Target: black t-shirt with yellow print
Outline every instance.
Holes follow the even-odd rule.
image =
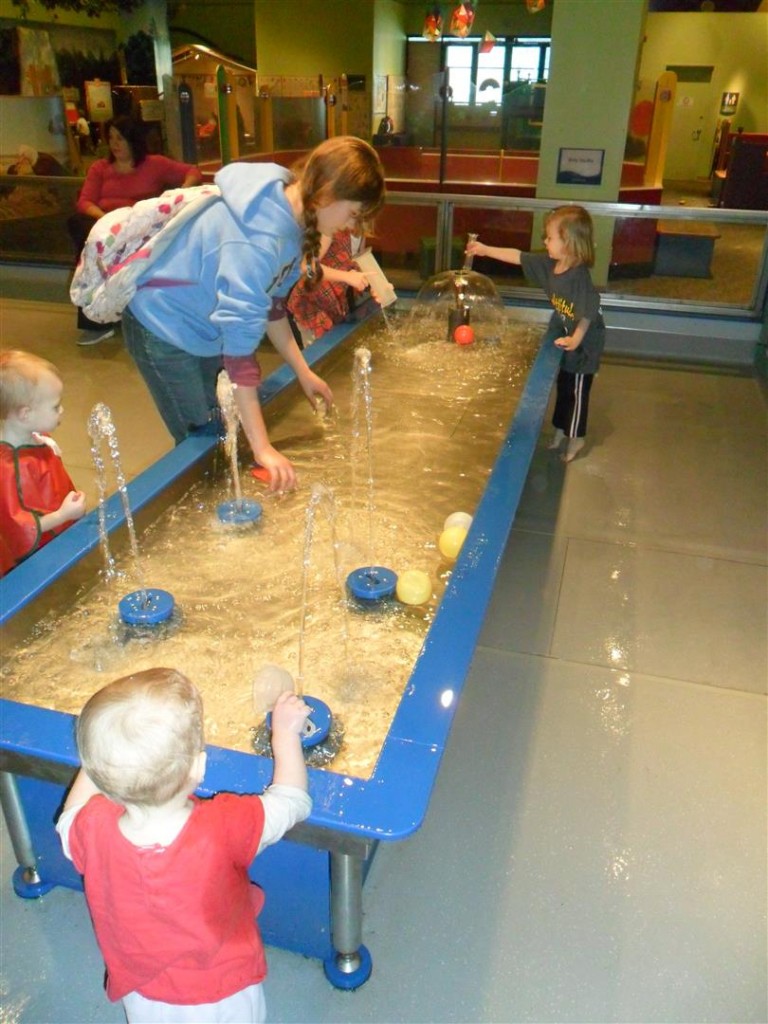
[[[592,282],[588,267],[581,264],[559,274],[554,273],[556,262],[544,253],[523,253],[521,255],[521,265],[526,278],[543,289],[547,295],[554,310],[551,326],[557,324],[562,327],[563,336],[572,334],[580,320],[589,319],[590,325],[579,347],[573,351],[563,351],[562,368],[573,373],[595,373],[599,367],[600,359],[605,343],[605,326],[600,305],[600,295]]]

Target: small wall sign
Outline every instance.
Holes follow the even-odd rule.
[[[735,114],[740,94],[736,92],[724,92],[722,96],[720,112],[721,116],[731,116]]]
[[[557,179],[557,184],[601,185],[605,150],[599,149],[561,148],[559,152]]]

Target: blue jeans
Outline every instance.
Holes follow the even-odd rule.
[[[204,357],[192,355],[164,341],[145,328],[127,307],[122,314],[122,325],[125,344],[146,383],[162,419],[177,444],[193,432],[218,423],[218,405],[216,395],[216,379],[222,367],[222,356]]]

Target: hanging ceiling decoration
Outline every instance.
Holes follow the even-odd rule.
[[[460,38],[464,38],[470,33],[475,16],[476,3],[465,2],[457,5],[451,14],[450,33],[455,36]]]
[[[487,53],[491,52],[496,44],[496,37],[490,31],[486,31],[480,44],[479,49],[479,53]]]
[[[537,13],[544,9],[547,0],[525,0],[526,6],[528,13]]]
[[[422,34],[424,38],[431,42],[437,42],[441,39],[443,28],[443,20],[440,5],[435,5],[429,8],[425,17],[424,25]]]

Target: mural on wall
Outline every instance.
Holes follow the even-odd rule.
[[[58,70],[48,31],[44,29],[21,27],[17,28],[20,76],[20,94],[24,96],[48,96],[57,92],[60,86]]]
[[[20,175],[32,174],[47,175],[60,175],[69,172],[67,168],[69,159],[67,127],[64,109],[64,102],[60,96],[47,97],[0,97],[0,171],[5,174]]]
[[[116,35],[113,30],[51,24],[23,25],[5,19],[0,22],[0,92],[7,95],[50,95],[61,87],[78,89],[78,98],[84,97],[84,81],[99,79],[114,83],[121,83],[122,77],[117,51]],[[45,90],[48,83],[56,83],[46,91],[30,92],[30,85],[36,81]],[[41,42],[34,50],[28,43],[28,39],[42,40],[44,36],[47,40],[44,49]]]
[[[140,30],[128,38],[123,46],[118,47],[115,30],[52,24],[18,24],[4,18],[0,23],[0,93],[8,95],[52,95],[61,88],[77,90],[77,102],[83,102],[85,97],[84,82],[100,80],[116,85],[125,81],[130,84],[157,86],[153,38],[149,33]]]

